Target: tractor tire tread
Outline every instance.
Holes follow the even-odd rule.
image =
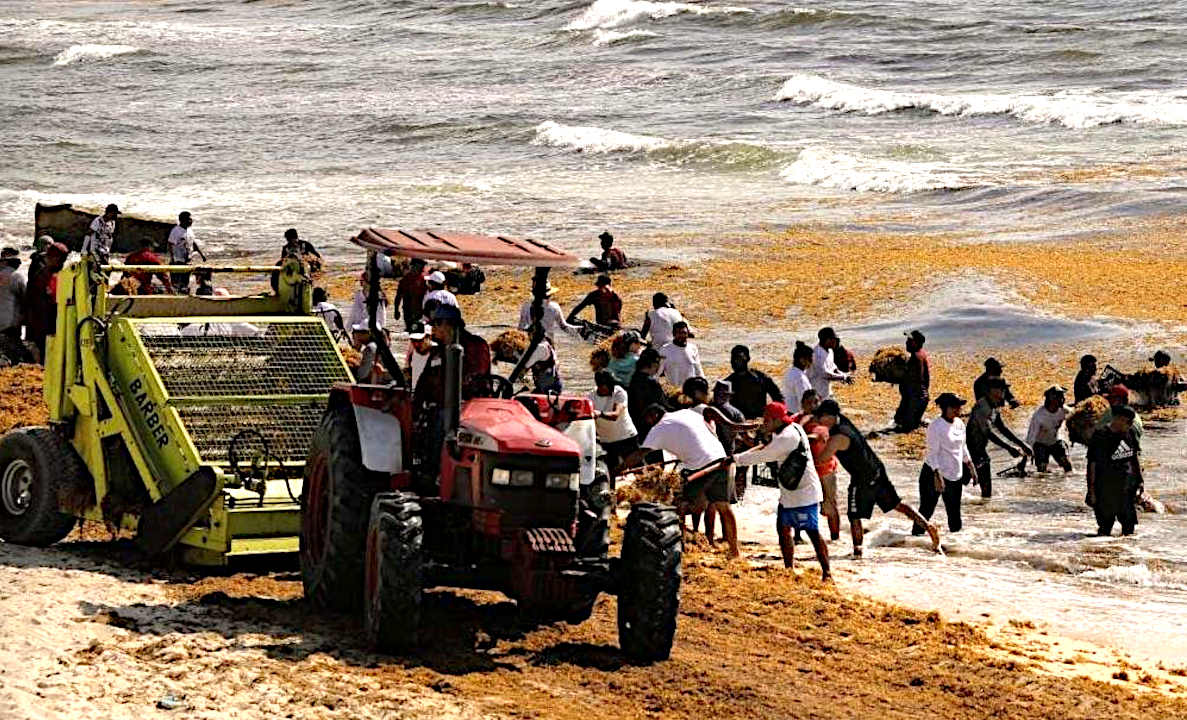
[[[626,524],[621,557],[622,579],[618,601],[618,623],[621,650],[631,659],[638,662],[652,662],[666,660],[670,655],[675,633],[682,573],[682,539],[679,516],[673,508],[653,503],[640,503],[633,507]]]
[[[377,564],[367,571],[376,573],[376,577],[368,579],[377,590],[367,599],[364,610],[364,627],[369,644],[377,650],[396,653],[411,649],[417,646],[423,591],[423,522],[418,498],[413,494],[395,492],[378,494],[373,505],[368,533],[377,533]]]
[[[68,535],[78,521],[74,516],[61,512],[60,497],[84,483],[88,476],[76,451],[50,427],[39,426],[14,429],[0,438],[0,474],[7,467],[9,460],[23,458],[31,462],[35,476],[34,493],[27,514],[11,517],[0,507],[0,539],[16,544],[37,547],[44,547],[54,544]]]

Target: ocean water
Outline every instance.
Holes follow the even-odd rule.
[[[529,235],[584,251],[608,227],[636,254],[699,259],[717,238],[802,222],[1038,239],[1101,229],[1118,220],[1181,212],[1187,193],[1187,33],[1182,0],[1154,0],[1136,5],[1096,0],[967,2],[874,0],[795,5],[764,1],[526,0],[484,2],[405,0],[0,1],[0,244],[31,243],[34,202],[118,203],[127,211],[166,218],[190,209],[206,247],[225,257],[272,254],[284,228],[295,226],[333,257],[355,257],[345,238],[362,225],[425,226]],[[999,499],[968,502],[966,531],[948,540],[949,556],[937,559],[905,535],[905,521],[876,519],[858,585],[874,594],[975,619],[983,612],[1022,614],[1081,637],[1167,657],[1187,655],[1187,513],[1144,518],[1137,539],[1093,540],[1080,475],[1001,481]],[[1141,335],[1140,328],[1044,316],[963,283],[943,312],[843,329],[862,352],[901,338],[901,325],[926,326],[937,347],[974,344],[988,347]],[[1151,429],[1149,486],[1162,499],[1187,512],[1181,424]],[[771,539],[773,497],[756,488],[740,511],[754,537]],[[789,348],[792,328],[751,334],[769,358]],[[894,462],[891,473],[903,496],[914,501],[918,465]],[[699,341],[720,357],[737,337],[711,329]],[[687,245],[647,249],[648,236],[687,237]],[[563,348],[580,367],[583,347]]]
[[[1100,0],[979,3],[856,0],[800,5],[754,1],[540,0],[533,2],[430,2],[423,0],[182,0],[110,2],[43,0],[0,3],[0,240],[28,242],[34,201],[120,202],[126,209],[167,218],[192,209],[202,236],[226,254],[251,254],[293,225],[335,254],[347,250],[343,239],[362,224],[437,226],[528,234],[576,247],[607,227],[625,238],[688,232],[710,245],[712,236],[805,221],[842,223],[885,214],[899,227],[944,230],[975,228],[986,236],[1039,237],[1091,230],[1116,217],[1175,212],[1187,192],[1184,145],[1187,105],[1182,1],[1154,0],[1137,7]]]

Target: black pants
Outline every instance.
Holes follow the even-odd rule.
[[[611,481],[617,478],[623,460],[638,449],[639,437],[633,436],[624,440],[602,443],[601,446],[605,453],[605,460]]]
[[[1097,499],[1094,509],[1099,535],[1106,536],[1111,534],[1115,522],[1120,522],[1122,534],[1127,535],[1133,534],[1137,523],[1137,519],[1134,489],[1130,483],[1102,483],[1103,487],[1098,486]]]
[[[949,531],[956,532],[962,529],[961,502],[963,487],[963,482],[944,479],[944,488],[942,492],[936,491],[934,479],[935,473],[929,465],[924,464],[921,469],[919,479],[920,506],[919,511],[924,518],[930,520],[937,506],[938,502],[942,497],[947,517]],[[922,535],[924,530],[917,525],[912,530],[912,535]]]
[[[993,474],[989,456],[986,448],[977,448],[969,445],[969,450],[971,458],[977,471],[977,479],[980,486],[981,496],[989,499],[992,495],[992,486]]]
[[[894,418],[895,425],[902,430],[909,431],[919,427],[928,404],[928,395],[921,387],[899,385],[900,403],[896,411]]]

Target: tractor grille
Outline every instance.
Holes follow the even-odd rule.
[[[350,378],[321,322],[222,322],[188,325],[170,322],[137,322],[140,337],[170,397],[289,395],[326,394],[334,382],[349,382]]]
[[[260,449],[259,435],[263,437],[269,457],[280,462],[305,462],[312,440],[325,408],[325,401],[298,405],[186,405],[176,408],[201,458],[206,462],[227,463],[230,444],[236,436],[247,431],[238,446],[242,457]]]

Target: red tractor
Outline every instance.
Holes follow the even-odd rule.
[[[531,332],[531,344],[510,376],[466,377],[466,389],[478,383],[486,392],[463,391],[461,345],[437,349],[443,373],[442,392],[435,399],[409,389],[375,319],[379,289],[377,253],[440,261],[534,267],[533,302],[543,304],[549,268],[576,265],[575,258],[537,241],[434,231],[408,231],[367,228],[351,239],[369,253],[371,331],[394,383],[390,385],[340,385],[333,388],[327,410],[312,443],[302,492],[301,567],[306,596],[323,608],[362,611],[366,636],[375,648],[395,653],[416,646],[424,588],[447,586],[499,590],[517,601],[521,611],[544,620],[585,621],[601,591],[616,594],[620,645],[626,656],[644,663],[668,658],[674,637],[682,572],[681,522],[673,508],[648,502],[633,505],[627,520],[620,557],[609,556],[613,496],[605,473],[599,471],[592,403],[585,397],[515,393],[516,385],[544,332],[537,321]]]

